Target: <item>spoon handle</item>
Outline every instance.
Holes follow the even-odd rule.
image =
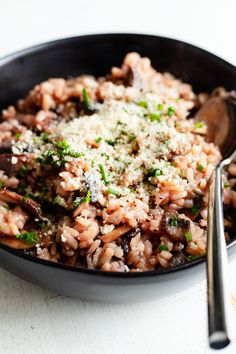
[[[208,299],[208,320],[209,342],[210,348],[219,349],[226,347],[230,342],[228,335],[226,321],[225,292],[225,271],[227,264],[227,255],[225,238],[224,233],[224,220],[223,213],[222,190],[222,180],[221,176],[222,172],[220,164],[218,165],[213,173],[211,177],[209,191],[208,220],[208,230],[207,253],[207,277]]]

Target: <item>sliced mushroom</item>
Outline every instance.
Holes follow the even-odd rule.
[[[100,237],[100,238],[104,243],[111,242],[115,241],[115,240],[128,232],[131,228],[128,226],[123,225],[116,228],[110,232]]]
[[[141,230],[137,227],[131,229],[122,236],[122,240],[120,244],[121,248],[123,249],[124,255],[127,255],[130,251],[130,242],[131,238],[135,237],[140,231]]]
[[[168,234],[173,241],[179,241],[177,242],[185,241],[185,236],[186,232],[190,229],[191,221],[190,219],[183,214],[179,214],[173,211],[174,212],[166,212],[163,217],[162,220],[161,224],[162,226],[162,230]]]
[[[12,144],[12,140],[10,137],[10,139],[1,143],[0,144],[0,153],[10,153],[11,151]]]
[[[186,255],[181,251],[177,251],[173,253],[173,257],[171,258],[170,265],[172,267],[178,266],[185,263],[186,261]]]
[[[0,155],[0,170],[2,170],[10,177],[14,175],[18,171],[25,161],[26,159],[25,155],[18,155],[10,153],[5,153]]]
[[[31,249],[35,247],[35,244],[29,244],[27,243],[23,240],[18,239],[14,237],[7,237],[1,233],[0,234],[0,243],[1,243],[8,246],[13,248],[16,249],[22,250]]]
[[[5,189],[1,191],[0,192],[0,199],[6,202],[7,203],[17,204],[34,216],[34,217],[38,219],[42,219],[42,212],[40,207],[37,202],[36,203],[33,199],[29,198],[26,199],[20,195],[14,192]]]

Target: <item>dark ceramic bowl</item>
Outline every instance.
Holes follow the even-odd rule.
[[[210,91],[218,86],[222,86],[229,90],[236,89],[236,68],[223,60],[201,49],[183,42],[171,39],[148,35],[126,34],[100,34],[64,39],[36,46],[8,56],[0,60],[0,110],[16,102],[19,98],[23,98],[34,85],[51,77],[65,77],[86,74],[97,76],[106,75],[114,65],[119,66],[127,52],[136,51],[142,55],[150,58],[154,67],[161,71],[168,71],[184,81],[193,85],[194,91]],[[203,259],[177,267],[166,270],[160,269],[153,271],[141,273],[113,273],[77,268],[40,260],[0,244],[0,265],[11,272],[29,281],[62,294],[98,301],[115,302],[123,302],[140,301],[173,294],[190,286],[203,276]]]

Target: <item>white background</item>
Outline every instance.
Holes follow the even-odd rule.
[[[167,298],[153,302],[128,305],[114,305],[90,303],[60,296],[25,282],[0,269],[0,354],[72,354],[101,353],[106,354],[127,353],[190,354],[208,354],[205,282],[196,283],[195,287],[179,294],[170,294]],[[181,39],[200,46],[219,55],[236,65],[236,2],[232,0],[217,1],[162,0],[137,0],[76,0],[52,1],[48,0],[26,1],[0,0],[0,56],[33,44],[57,38],[80,34],[106,32],[135,32],[157,34]],[[232,301],[230,311],[230,325],[232,333],[233,343],[224,353],[236,353],[236,304]],[[236,282],[236,262],[230,264],[231,286]]]

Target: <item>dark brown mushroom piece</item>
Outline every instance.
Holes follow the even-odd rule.
[[[185,254],[181,251],[175,251],[177,252],[173,252],[173,255],[170,262],[170,267],[175,267],[185,263],[187,258]]]
[[[20,195],[14,192],[5,189],[1,191],[0,192],[0,200],[2,200],[6,202],[7,203],[13,204],[17,204],[19,205],[33,216],[38,219],[42,219],[42,212],[40,207],[37,202],[30,198],[27,198],[27,199]]]
[[[9,139],[1,143],[0,144],[0,154],[3,153],[9,153],[11,152],[12,142],[12,138]]]
[[[10,177],[15,175],[24,163],[26,160],[26,156],[24,155],[18,155],[10,153],[2,153],[4,154],[0,154],[0,170],[2,170]]]
[[[125,257],[129,252],[130,250],[130,244],[131,238],[135,237],[140,231],[141,230],[137,227],[134,228],[130,229],[129,231],[124,234],[120,240],[120,243],[118,239],[118,243],[121,247],[123,251]]]
[[[176,242],[182,242],[186,240],[185,236],[186,232],[190,229],[190,224],[191,220],[183,214],[179,214],[173,211],[174,212],[166,212],[163,217],[161,222],[162,230],[163,232],[167,233],[172,240]]]

